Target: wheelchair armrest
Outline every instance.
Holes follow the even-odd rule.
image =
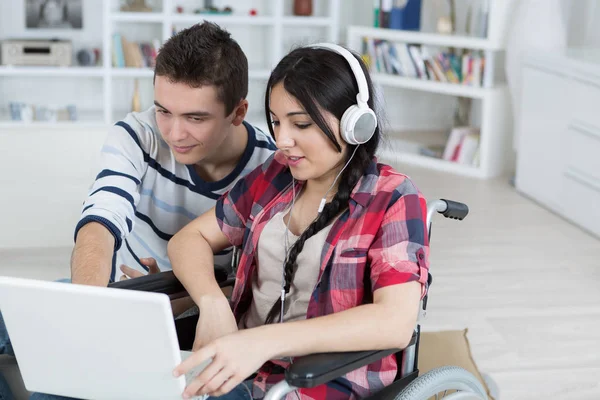
[[[297,358],[287,369],[285,375],[287,383],[292,386],[300,388],[312,388],[328,382],[337,378],[347,373],[379,360],[387,356],[400,352],[400,349],[330,353],[321,353]],[[416,342],[416,333],[414,333],[409,346]]]
[[[328,382],[337,378],[347,373],[369,364],[399,351],[398,349],[392,349],[388,350],[368,351],[331,353],[325,353],[317,354],[301,357],[295,360],[293,364],[289,366],[285,373],[286,381],[292,386],[300,388],[312,388]]]
[[[119,281],[109,284],[109,287],[114,288],[152,292],[167,294],[173,300],[187,295],[186,290],[176,277],[172,271],[166,271],[158,273],[146,275],[141,277]],[[221,266],[215,266],[215,277],[220,287],[230,286],[234,283],[234,279],[229,279],[227,270]]]

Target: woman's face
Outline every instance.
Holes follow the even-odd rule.
[[[331,128],[338,143],[342,146],[342,151],[338,152],[335,146],[312,119],[299,102],[285,90],[282,83],[278,83],[271,89],[270,104],[270,109],[276,144],[285,156],[291,171],[295,179],[306,181],[310,180],[327,183],[331,183],[343,165],[345,151],[348,145],[340,137],[339,120],[327,111],[322,111],[323,118]]]

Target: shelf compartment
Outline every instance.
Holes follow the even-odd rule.
[[[447,161],[442,159],[423,155],[416,153],[404,151],[398,149],[400,141],[396,139],[390,139],[391,146],[381,147],[378,151],[377,156],[383,161],[393,165],[398,164],[404,164],[431,169],[442,172],[447,172],[464,176],[478,178],[482,178],[486,176],[481,168],[476,166]]]

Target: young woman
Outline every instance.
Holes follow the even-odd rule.
[[[169,254],[174,271],[199,307],[200,313],[193,355],[175,369],[176,376],[206,362],[209,366],[185,389],[184,396],[207,394],[229,400],[255,398],[262,398],[269,387],[283,379],[283,371],[295,357],[314,353],[396,348],[406,348],[415,326],[420,300],[427,290],[428,248],[425,199],[409,178],[376,161],[375,154],[380,138],[373,106],[373,87],[366,68],[359,57],[340,47],[325,45],[295,49],[280,61],[272,73],[267,85],[266,112],[278,151],[218,201],[216,207],[181,230],[169,243]],[[288,399],[344,399],[365,397],[392,383],[398,368],[396,357],[390,356],[317,388],[299,390],[288,395]],[[213,254],[233,244],[242,250],[230,306],[215,281],[213,270]]]

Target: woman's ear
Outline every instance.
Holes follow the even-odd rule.
[[[245,118],[247,114],[248,108],[248,102],[246,99],[242,99],[234,109],[233,113],[233,117],[232,124],[236,126],[238,126],[242,123]]]

